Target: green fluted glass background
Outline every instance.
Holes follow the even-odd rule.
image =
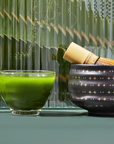
[[[62,58],[64,53],[68,46],[72,41],[80,45],[96,54],[96,55],[109,58],[114,59],[114,0],[0,0],[0,70],[40,70],[52,70],[56,72],[56,77],[54,87],[50,99],[45,104],[44,108],[75,108],[68,102],[68,83],[70,64]],[[0,108],[8,108],[0,96]]]

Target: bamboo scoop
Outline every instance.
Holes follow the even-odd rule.
[[[114,65],[114,60],[109,59],[96,56],[96,55],[89,51],[84,48],[82,48],[82,47],[78,45],[73,42],[72,42],[67,49],[64,55],[63,54],[63,59],[67,60],[68,61],[73,64],[90,64],[105,65]]]

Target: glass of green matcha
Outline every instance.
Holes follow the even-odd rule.
[[[54,71],[40,70],[9,70],[5,71],[4,70],[0,71],[0,89],[1,95],[4,100],[9,108],[10,108],[13,115],[39,115],[40,113],[41,108],[44,106],[50,95],[53,88],[54,83],[55,79],[55,75],[56,75]]]

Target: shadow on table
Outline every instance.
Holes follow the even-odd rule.
[[[70,110],[72,111],[68,110],[54,110],[56,111],[52,110],[48,111],[47,110],[43,110],[40,112],[40,116],[44,116],[45,118],[45,116],[56,117],[57,116],[58,118],[58,116],[62,117],[67,116],[88,116],[88,112],[83,110],[78,111],[80,110]]]

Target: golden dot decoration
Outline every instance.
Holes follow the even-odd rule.
[[[96,80],[96,77],[92,78],[95,80]]]
[[[93,78],[89,77],[90,80]]]
[[[87,86],[87,84],[84,84],[84,86]]]
[[[88,92],[91,94],[91,91]]]
[[[78,79],[80,79],[80,76],[78,76]]]
[[[94,84],[90,84],[90,86],[94,86]]]
[[[105,101],[106,101],[106,98],[102,99]]]
[[[109,91],[106,93],[110,94],[112,92]]]
[[[77,76],[75,76],[75,79],[77,79]]]
[[[99,70],[98,72],[100,73],[102,71]]]
[[[95,94],[96,94],[96,91],[92,92]]]
[[[110,80],[110,77],[106,78],[109,80]]]
[[[99,101],[102,99],[98,98]]]
[[[100,107],[103,107],[103,105],[100,105]]]
[[[98,107],[98,105],[94,105],[97,107]]]
[[[82,93],[86,93],[86,91],[82,91]]]
[[[96,85],[99,87],[100,87],[100,84]]]
[[[81,87],[83,84],[80,84]]]
[[[83,100],[83,98],[80,99]]]
[[[83,79],[86,79],[86,77],[83,77]]]
[[[107,72],[105,71],[104,69],[103,73]]]
[[[103,84],[103,88],[104,87],[107,85]]]
[[[86,77],[83,77],[83,79],[86,79]]]
[[[104,93],[104,91],[100,91],[100,93]]]

